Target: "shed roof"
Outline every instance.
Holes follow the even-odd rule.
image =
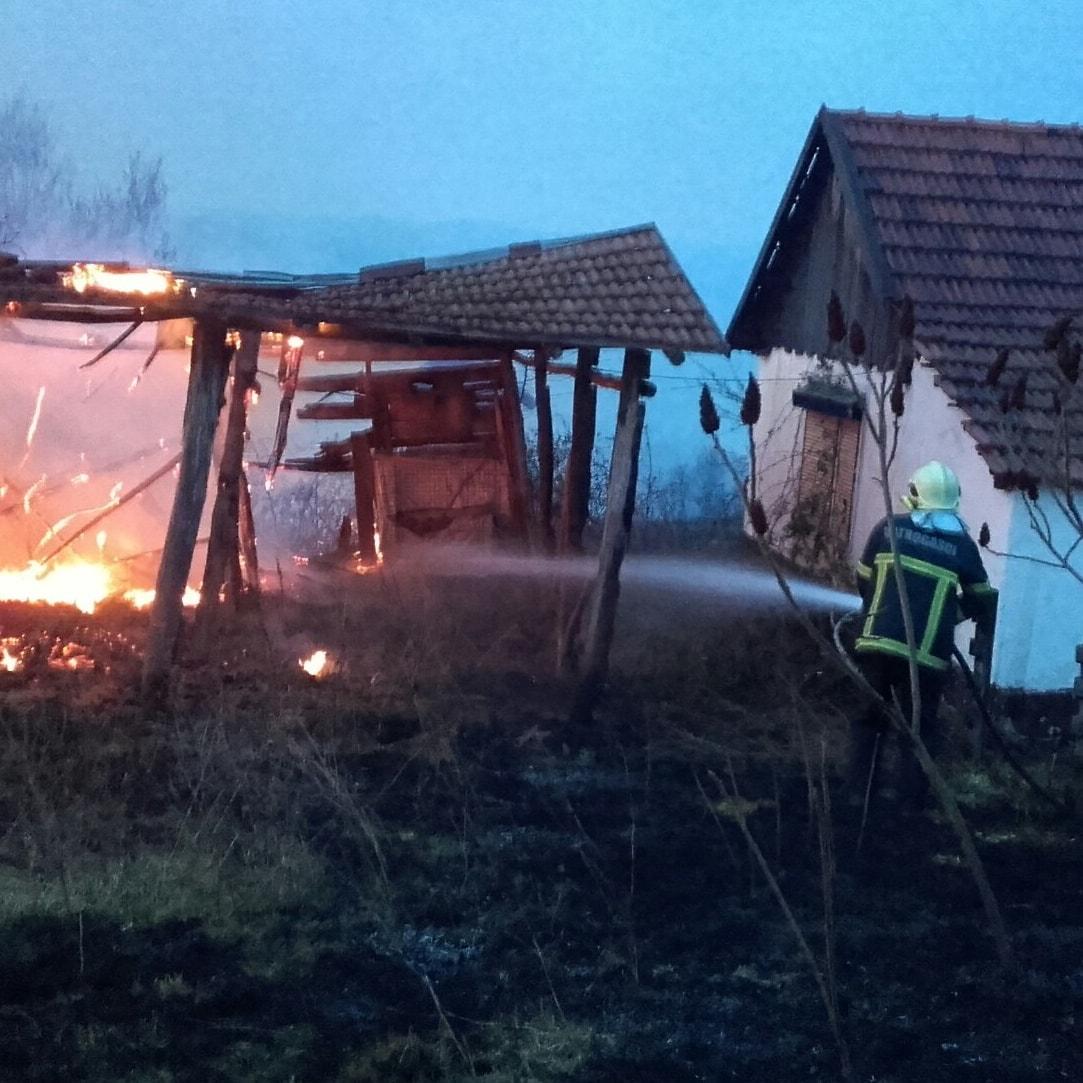
[[[343,325],[353,337],[491,343],[505,347],[598,345],[728,354],[726,341],[654,224],[564,240],[519,244],[500,249],[430,260],[412,260],[363,268],[354,276],[308,277],[261,275],[232,277],[176,272],[197,288],[167,299],[146,299],[145,318],[214,315],[231,322],[268,326],[285,323],[302,328],[324,323]],[[71,302],[74,296],[49,279],[38,264],[33,276],[0,271],[0,300],[42,304]],[[79,303],[118,305],[116,294],[94,297],[84,294]]]
[[[1053,355],[1042,346],[1045,333],[1060,316],[1083,311],[1083,131],[1077,126],[823,110],[815,120],[809,142],[826,147],[851,208],[859,220],[874,283],[887,303],[909,294],[915,303],[916,339],[925,358],[935,367],[942,387],[967,416],[966,426],[1000,484],[1025,484],[1025,476],[1055,477],[1063,458],[1046,454],[1055,423],[1054,394],[1060,381]],[[1026,375],[1025,407],[1004,410],[1005,392]],[[1010,348],[1008,366],[994,387],[986,376],[999,349]],[[1073,422],[1075,445],[1083,450],[1083,417]],[[1083,458],[1074,456],[1075,483],[1083,482]]]

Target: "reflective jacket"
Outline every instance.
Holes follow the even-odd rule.
[[[902,567],[912,616],[918,664],[940,671],[949,667],[954,638],[954,627],[959,619],[975,619],[995,611],[997,592],[989,585],[978,547],[965,531],[947,532],[917,525],[908,515],[896,515],[894,521],[899,559]],[[864,623],[855,647],[858,652],[878,652],[909,658],[909,651],[895,574],[887,518],[872,531],[856,571],[862,597]]]

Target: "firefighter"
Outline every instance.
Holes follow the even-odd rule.
[[[980,553],[958,513],[961,491],[955,472],[935,460],[916,470],[901,501],[908,511],[893,517],[898,560],[901,565],[911,614],[920,703],[919,722],[921,738],[935,758],[941,744],[938,708],[950,667],[956,622],[972,618],[988,624],[995,611],[997,592],[990,586]],[[861,625],[855,648],[858,664],[869,684],[887,704],[897,700],[909,727],[912,716],[910,669],[911,655],[897,583],[888,520],[884,519],[871,533],[856,571],[862,602]],[[890,727],[882,704],[875,704],[852,725],[849,782],[851,800],[862,804],[876,781],[881,748]],[[927,783],[916,757],[908,750],[900,750],[899,795],[904,807],[918,810],[926,797]]]

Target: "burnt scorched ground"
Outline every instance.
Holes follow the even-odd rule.
[[[284,606],[275,618],[288,643],[325,643],[339,667],[326,681],[309,681],[260,630],[259,617],[220,630],[211,651],[192,648],[169,715],[148,718],[133,695],[145,619],[118,607],[89,618],[59,610],[3,607],[3,633],[41,643],[21,673],[5,675],[0,708],[0,1026],[5,1078],[35,1080],[780,1080],[839,1077],[837,1050],[810,971],[715,787],[712,771],[755,804],[751,827],[816,953],[823,957],[821,867],[797,731],[833,771],[841,736],[838,681],[781,617],[744,622],[741,634],[700,628],[639,640],[633,613],[615,659],[621,685],[590,734],[565,724],[566,689],[549,677],[550,614],[533,589],[491,600],[447,587],[393,607],[406,585],[374,594],[372,609]],[[858,1080],[1016,1080],[1076,1078],[1083,1035],[1083,892],[1077,822],[1052,819],[997,770],[967,763],[957,740],[953,771],[1021,958],[1017,975],[999,973],[972,884],[942,821],[877,806],[856,855],[857,823],[835,809],[838,987]],[[1059,785],[1073,783],[1065,752],[1035,737],[1026,755]],[[56,645],[77,640],[94,665],[65,670],[47,665]]]

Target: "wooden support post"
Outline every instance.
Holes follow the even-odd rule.
[[[621,395],[611,467],[598,572],[587,613],[580,681],[573,707],[573,722],[589,722],[606,681],[620,587],[620,570],[628,543],[634,512],[640,448],[646,407],[638,398],[639,382],[649,376],[650,354],[646,350],[630,349],[625,352]]]
[[[224,323],[211,319],[199,319],[195,325],[187,396],[183,424],[180,469],[156,583],[156,596],[151,612],[150,625],[142,675],[142,692],[149,700],[162,700],[178,641],[182,618],[182,597],[189,574],[200,521],[206,498],[214,437],[221,409],[230,356]]]
[[[260,335],[254,331],[244,331],[233,360],[231,389],[206,561],[201,591],[200,625],[208,628],[210,616],[218,607],[222,588],[226,587],[234,602],[239,601],[238,588],[241,584],[240,549],[240,490],[242,481],[244,448],[247,423],[247,395],[256,377]]]
[[[581,551],[583,531],[589,515],[591,472],[595,435],[597,390],[592,381],[593,371],[599,360],[599,348],[580,348],[577,356],[573,400],[571,443],[567,461],[561,518],[560,547],[562,551]]]
[[[510,355],[505,355],[500,366],[500,385],[499,408],[501,412],[501,428],[504,450],[510,478],[510,492],[511,516],[518,534],[523,541],[529,541],[530,529],[531,484],[527,467],[525,439],[519,394],[512,362]]]
[[[545,350],[534,350],[535,393],[537,416],[537,447],[539,472],[538,515],[541,543],[548,550],[552,550],[554,542],[552,515],[554,470],[553,428],[550,393],[547,381],[548,356]]]
[[[353,464],[356,510],[358,551],[362,560],[372,562],[378,559],[374,536],[375,528],[375,475],[368,433],[353,433],[349,439]]]

